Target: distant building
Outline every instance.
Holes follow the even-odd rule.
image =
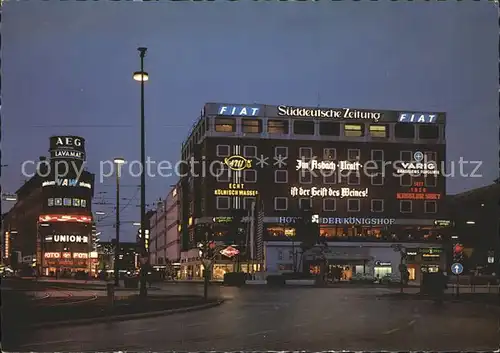
[[[140,247],[138,243],[134,242],[120,242],[120,246],[118,256],[118,266],[120,270],[128,271],[135,270],[138,266],[138,258],[140,251],[139,252]],[[105,270],[109,271],[114,269],[114,257],[116,240],[113,240],[109,242],[99,242],[98,246],[99,268],[100,271]]]
[[[450,218],[454,221],[453,236],[452,242],[460,243],[465,247],[464,252],[467,258],[466,263],[469,270],[477,269],[479,272],[490,274],[494,272],[500,275],[500,236],[499,232],[500,212],[499,199],[500,201],[500,184],[494,183],[490,185],[449,196],[450,208]]]

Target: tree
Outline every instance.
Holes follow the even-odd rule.
[[[306,209],[301,211],[301,217],[298,221],[296,227],[296,231],[297,237],[301,242],[300,246],[301,250],[300,259],[298,267],[302,268],[302,272],[307,272],[303,265],[304,261],[304,257],[305,253],[312,249],[319,241],[319,223],[313,220],[313,215],[312,210]]]

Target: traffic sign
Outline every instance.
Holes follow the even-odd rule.
[[[459,263],[454,263],[453,265],[452,263],[451,269],[452,273],[456,275],[460,275],[463,271],[463,265]]]

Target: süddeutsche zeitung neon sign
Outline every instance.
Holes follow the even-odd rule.
[[[368,188],[362,189],[340,188],[336,189],[323,187],[322,188],[314,187],[308,189],[300,187],[292,187],[290,190],[290,194],[293,198],[294,196],[315,197],[337,197],[341,198],[348,197],[357,197],[361,198],[368,197]]]
[[[293,107],[291,106],[280,105],[278,108],[278,116],[297,117],[310,117],[321,118],[344,119],[364,119],[371,120],[378,122],[382,115],[380,112],[364,111],[353,109],[346,108],[338,109],[312,108]]]

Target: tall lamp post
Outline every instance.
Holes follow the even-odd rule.
[[[116,241],[114,255],[114,274],[115,286],[119,287],[119,265],[120,239],[120,184],[119,182],[121,174],[121,165],[125,163],[125,160],[122,158],[115,158],[114,161],[115,166],[116,182],[116,213],[115,211],[116,218],[115,225],[116,237]]]
[[[145,153],[145,126],[144,103],[144,83],[149,80],[149,76],[147,72],[144,71],[144,58],[148,49],[144,47],[140,47],[138,48],[140,59],[140,71],[133,73],[133,79],[140,82],[140,106],[141,114],[140,118],[141,124],[141,133],[140,137],[141,147],[141,176],[140,191],[141,197],[140,202],[141,224],[140,228],[141,230],[141,250],[143,259],[148,257],[145,241],[146,225],[145,176],[145,162],[146,158]],[[140,275],[140,296],[146,296],[147,294],[146,276],[147,274],[143,267],[141,268]]]

